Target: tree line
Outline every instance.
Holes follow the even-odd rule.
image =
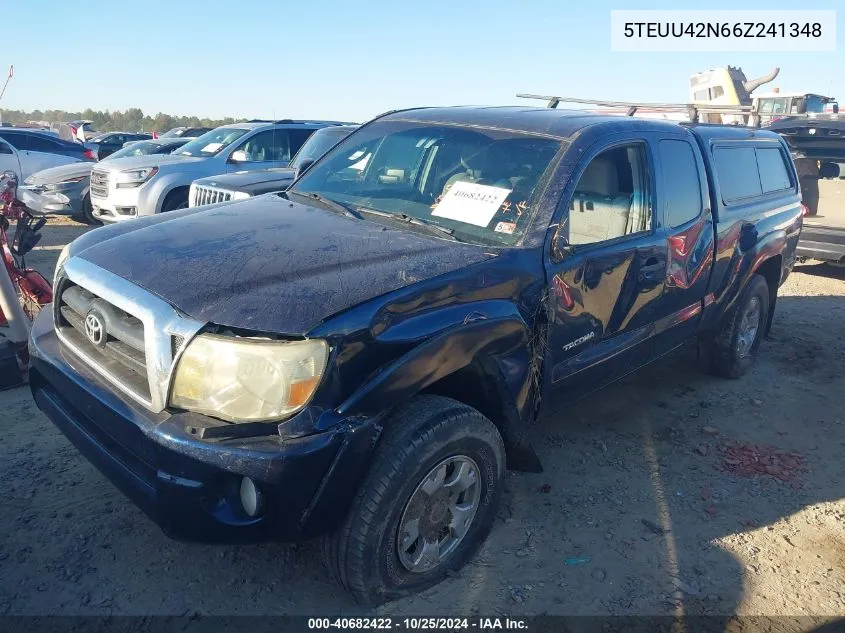
[[[66,122],[80,119],[93,121],[93,128],[98,131],[155,132],[162,133],[179,126],[200,127],[216,127],[242,120],[229,117],[221,119],[200,118],[195,116],[180,116],[158,112],[155,116],[145,115],[140,108],[130,108],[124,111],[95,111],[89,108],[81,112],[69,112],[61,110],[35,110],[28,112],[17,110],[2,110],[2,121],[4,125],[19,125],[34,122]]]

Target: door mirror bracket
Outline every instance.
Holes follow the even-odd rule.
[[[560,262],[572,256],[574,252],[574,248],[572,244],[569,243],[564,234],[564,227],[559,225],[554,234],[552,242],[552,257],[555,262]]]

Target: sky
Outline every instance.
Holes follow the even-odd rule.
[[[67,2],[63,0],[4,1],[4,24],[21,26],[4,29],[0,68],[14,63],[15,73],[0,103],[2,109],[122,110],[134,106],[153,116],[156,112],[216,118],[227,116],[254,118],[322,118],[361,122],[389,109],[429,105],[487,104],[498,105],[524,103],[514,95],[522,92],[632,101],[687,102],[689,76],[694,72],[727,65],[741,66],[750,79],[779,66],[782,73],[769,87],[829,94],[845,102],[845,5],[839,0],[745,0],[697,2],[651,2],[540,0],[309,1],[297,3],[281,0],[171,0]],[[838,51],[831,53],[635,53],[610,51],[610,10],[615,9],[757,9],[837,9]]]

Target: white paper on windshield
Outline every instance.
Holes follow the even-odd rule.
[[[206,152],[211,153],[215,152],[220,149],[223,145],[223,143],[217,142],[213,142],[208,144],[202,148],[201,152]]]
[[[432,211],[432,215],[482,227],[487,226],[512,190],[503,188],[458,181],[453,184]]]

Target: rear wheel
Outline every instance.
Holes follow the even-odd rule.
[[[189,189],[187,188],[173,190],[167,195],[162,206],[161,212],[167,212],[175,210],[187,208],[188,206]]]
[[[502,439],[495,425],[477,411],[452,399],[436,396],[419,396],[399,409],[387,424],[385,434],[376,449],[370,470],[362,482],[346,518],[335,533],[324,538],[324,553],[327,564],[342,585],[361,603],[378,604],[420,591],[441,581],[449,571],[461,568],[476,551],[493,527],[503,482],[505,455]]]
[[[702,337],[699,341],[699,354],[705,370],[714,374],[730,378],[738,378],[747,372],[757,355],[768,321],[770,306],[770,295],[767,280],[761,275],[755,275],[748,284],[735,308],[726,318],[719,331]]]

